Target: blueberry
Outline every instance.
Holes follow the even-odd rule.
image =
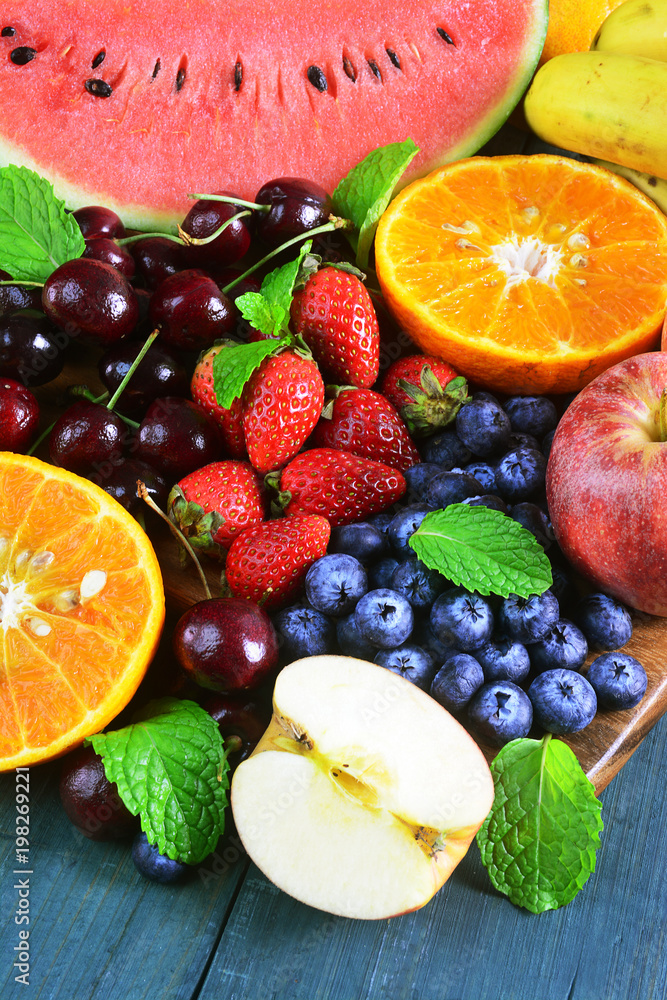
[[[447,470],[459,465],[463,465],[472,458],[472,453],[453,429],[447,429],[428,438],[426,442],[421,446],[421,453],[424,462],[440,465],[441,470]]]
[[[641,663],[629,654],[620,652],[607,652],[597,657],[591,664],[586,676],[596,693],[599,704],[604,708],[615,710],[621,710],[633,707],[641,701],[647,688],[647,675]]]
[[[520,432],[512,431],[510,435],[507,450],[509,451],[521,448],[527,448],[540,450],[540,443],[537,438],[530,434]]]
[[[525,528],[530,531],[546,551],[554,541],[554,535],[552,525],[547,513],[537,504],[527,501],[523,501],[512,506],[510,510],[510,516]]]
[[[433,679],[430,689],[431,696],[450,712],[457,712],[464,708],[484,682],[484,674],[481,666],[476,658],[466,653],[459,653],[447,659]]]
[[[411,536],[417,529],[427,514],[434,509],[428,504],[423,502],[416,504],[411,504],[403,508],[394,515],[388,529],[388,537],[393,550],[400,558],[413,557],[415,553],[408,543]]]
[[[548,669],[535,678],[528,689],[528,695],[532,703],[535,719],[541,728],[557,735],[578,732],[590,723],[596,714],[597,700],[593,687],[585,677],[573,670],[562,668]]]
[[[488,643],[475,651],[475,657],[483,668],[485,681],[501,681],[508,680],[519,685],[527,676],[530,670],[530,658],[526,646],[519,642],[504,638],[499,638]]]
[[[377,589],[391,586],[391,578],[399,562],[396,558],[390,556],[386,556],[377,562],[368,567],[367,572],[369,589]],[[405,560],[409,562],[413,560]]]
[[[474,477],[477,481],[481,483],[483,488],[483,493],[492,494],[496,492],[497,486],[494,467],[490,463],[481,461],[471,461],[464,468],[460,467],[456,467],[451,470],[453,472],[465,472]]]
[[[449,643],[443,643],[435,634],[428,619],[424,620],[419,619],[415,623],[414,633],[419,635],[420,643],[432,656],[436,664],[443,664],[451,656],[461,651]]]
[[[503,599],[498,610],[498,627],[504,636],[522,643],[532,643],[543,637],[551,626],[555,625],[559,617],[559,606],[557,598],[550,589],[543,593],[526,598],[515,595]]]
[[[362,638],[380,648],[393,648],[407,641],[412,632],[414,621],[414,614],[411,606],[404,596],[388,588],[382,588],[367,592],[357,603],[354,613],[356,626]]]
[[[500,495],[512,503],[527,499],[544,488],[547,462],[542,452],[534,448],[517,448],[506,453],[500,460],[496,468],[496,478]]]
[[[474,393],[458,412],[456,418],[456,433],[467,448],[476,456],[485,458],[504,453],[508,446],[511,429],[510,419],[497,401],[486,393]]]
[[[588,653],[588,644],[582,631],[568,619],[559,618],[557,622],[549,628],[545,635],[537,641],[528,645],[532,666],[536,671],[541,672],[556,668],[561,668],[575,671],[579,670],[584,663]]]
[[[430,481],[426,494],[426,502],[435,508],[442,509],[453,503],[458,503],[467,498],[478,496],[484,492],[484,487],[479,481],[466,472],[444,471]]]
[[[375,654],[374,662],[402,676],[423,690],[428,691],[436,670],[436,666],[430,653],[419,645],[406,643],[396,648],[380,650]]]
[[[461,502],[470,506],[483,506],[500,512],[507,515],[509,514],[509,510],[505,502],[499,497],[495,495],[490,495],[485,494],[466,499]]]
[[[387,549],[387,542],[386,535],[376,526],[368,521],[360,521],[349,524],[332,527],[328,549],[330,553],[343,553],[352,555],[365,565],[381,557]]]
[[[596,650],[615,650],[625,645],[631,639],[633,628],[630,613],[622,603],[604,593],[595,593],[583,599],[577,608],[575,621],[586,637],[590,648]]]
[[[460,587],[454,587],[447,590],[437,598],[432,607],[430,617],[431,626],[437,638],[465,652],[470,652],[479,648],[489,641],[493,630],[494,620],[493,613],[489,601],[479,595],[471,593]]]
[[[561,565],[559,562],[553,561],[551,565],[552,577],[552,584],[549,589],[555,594],[559,602],[561,609],[568,606],[577,597],[572,579],[567,568]]]
[[[142,830],[133,840],[131,851],[132,860],[140,874],[149,880],[161,883],[172,883],[182,879],[190,871],[188,866],[159,853],[156,845],[149,844],[146,834]]]
[[[429,608],[448,585],[448,581],[438,571],[429,569],[420,559],[416,558],[399,562],[392,575],[389,586],[405,597],[416,611]]]
[[[420,502],[425,500],[425,494],[431,479],[435,476],[440,475],[443,471],[442,466],[432,463],[426,462],[422,462],[414,465],[405,470],[403,474],[407,485],[407,495],[410,499],[410,502]]]
[[[513,430],[530,434],[540,438],[549,431],[555,428],[558,421],[558,416],[556,408],[553,402],[545,396],[514,396],[504,401],[503,406],[510,419]]]
[[[324,614],[342,617],[350,613],[359,599],[368,589],[367,574],[361,562],[353,556],[343,553],[325,555],[314,561],[308,570],[305,580],[305,592],[310,605]]]
[[[321,612],[311,607],[300,605],[285,608],[275,614],[272,619],[275,628],[282,641],[282,658],[297,659],[302,657],[332,652],[335,646],[336,631],[334,622]]]
[[[354,612],[336,621],[336,635],[339,648],[344,655],[352,656],[362,659],[372,661],[377,651],[377,646],[362,637],[357,627]]]
[[[526,693],[517,685],[509,681],[493,681],[482,684],[468,705],[468,716],[473,727],[482,738],[495,745],[503,745],[513,740],[527,736],[531,728],[533,717],[533,707]]]

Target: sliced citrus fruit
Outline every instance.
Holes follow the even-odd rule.
[[[471,158],[454,162],[409,185],[391,203],[378,224],[375,247],[377,276],[390,310],[424,352],[438,355],[478,385],[509,393],[565,393],[577,391],[605,369],[627,357],[657,348],[667,300],[667,217],[631,184],[605,169],[564,156],[545,154]]]
[[[109,723],[129,701],[142,679],[157,645],[164,619],[164,594],[160,570],[152,545],[136,520],[116,501],[93,483],[36,459],[2,451],[0,461],[0,771],[37,763],[60,755]]]

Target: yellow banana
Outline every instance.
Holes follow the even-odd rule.
[[[656,176],[637,171],[627,167],[604,160],[594,158],[593,162],[627,179],[650,198],[663,212],[667,214],[667,180]]]
[[[634,55],[667,62],[667,0],[625,0],[622,4],[613,10],[603,22],[591,45],[592,50]]]
[[[524,100],[524,111],[528,125],[539,138],[546,142],[570,151],[620,164],[644,173],[660,176],[667,176],[667,63],[633,56],[606,52],[590,51],[559,55],[546,62],[537,72]]]

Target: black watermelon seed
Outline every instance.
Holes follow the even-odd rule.
[[[16,29],[10,26],[2,27],[0,34],[3,37],[13,37],[16,33]]]
[[[446,32],[446,30],[440,27],[437,27],[437,32],[441,38],[443,38],[447,43],[451,45],[455,45],[455,43],[451,36]]]
[[[343,59],[343,67],[346,74],[352,82],[356,82],[356,73],[352,64],[348,57],[344,56]]]
[[[398,56],[394,50],[387,48],[386,51],[389,58],[391,62],[397,69],[401,69],[401,65],[400,60]]]
[[[327,91],[328,87],[326,77],[321,68],[315,65],[308,66],[307,77],[309,81],[318,91],[323,92]]]
[[[17,65],[25,65],[34,59],[37,53],[35,49],[25,46],[21,46],[14,49],[10,54],[10,58],[13,63]]]
[[[157,59],[153,70],[151,79],[154,80],[156,77],[159,71],[160,71],[161,65],[160,59]]]
[[[186,75],[185,71],[182,67],[181,69],[179,69],[176,77],[175,86],[176,91],[179,92],[182,88],[184,84]]]
[[[381,81],[382,79],[381,73],[377,63],[373,60],[368,59],[367,62],[369,66],[375,77]]]
[[[91,66],[93,68],[97,68],[104,61],[106,54],[105,50],[100,50],[97,54],[92,61]]]
[[[235,91],[239,91],[241,87],[243,79],[243,67],[241,61],[236,61],[234,68],[234,87]]]
[[[94,96],[99,97],[106,98],[110,97],[113,91],[112,87],[105,81],[100,79],[89,79],[85,81],[85,88],[87,92]]]

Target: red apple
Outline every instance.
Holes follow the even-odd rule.
[[[631,357],[598,376],[581,391],[563,415],[555,434],[547,470],[547,499],[557,541],[575,568],[606,592],[634,608],[652,614],[667,616],[667,392],[667,353],[655,352]]]

